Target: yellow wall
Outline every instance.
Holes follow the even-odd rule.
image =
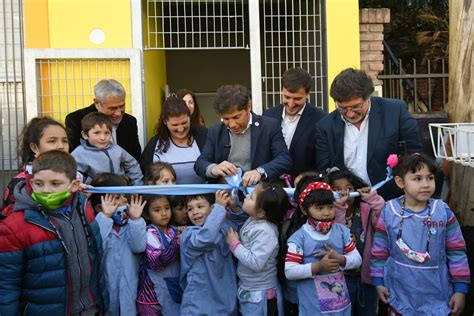
[[[359,13],[358,0],[330,0],[326,2],[327,49],[328,81],[328,94],[333,79],[344,69],[349,67],[360,68],[360,58]],[[328,95],[329,105],[329,111],[333,111],[335,107],[333,101]]]
[[[26,48],[132,48],[131,8],[130,0],[24,0]],[[95,44],[90,40],[89,35],[92,30],[97,28],[103,31],[106,39],[100,44]]]
[[[154,135],[155,135],[155,130],[160,114],[163,102],[165,98],[166,72],[166,65],[165,52],[154,50],[153,51],[144,51],[145,86],[145,94],[146,106],[145,115],[147,127],[146,136],[146,141]]]
[[[126,101],[126,112],[131,113],[130,80],[130,64],[128,60],[97,60],[49,59],[49,60],[37,60],[38,77],[39,114],[51,117],[60,121],[64,121],[65,116],[74,110],[88,106],[93,102],[94,94],[93,87],[100,79],[109,78],[113,78],[121,82],[127,92]]]
[[[49,39],[49,32],[48,9],[48,0],[24,0],[24,24],[25,44],[26,48],[46,48],[50,46]]]
[[[165,88],[167,83],[166,66],[166,53],[162,50],[147,50],[143,52],[144,60],[145,98],[146,102],[145,111],[145,116],[147,127],[146,136],[146,140],[155,135],[155,130],[161,111],[164,99],[165,99]],[[148,41],[148,26],[153,30],[158,31],[161,25],[148,25],[148,19],[143,19],[143,35],[145,46]],[[157,10],[155,14],[159,15],[161,11],[160,6],[156,7],[153,3],[147,4],[146,0],[142,0],[142,16],[146,17],[147,5],[151,5],[153,10]],[[161,41],[161,37],[157,39]],[[157,40],[154,36],[154,41]]]

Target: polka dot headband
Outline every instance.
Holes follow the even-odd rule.
[[[299,197],[299,204],[301,208],[304,201],[310,193],[310,192],[318,190],[323,190],[332,191],[332,189],[329,184],[322,182],[312,182],[303,190]]]

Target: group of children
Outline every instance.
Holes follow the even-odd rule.
[[[85,176],[94,187],[124,186],[142,181],[149,185],[173,184],[177,180],[173,168],[165,163],[152,164],[144,179],[133,176],[133,171],[118,171],[125,163],[114,164],[108,124],[98,116],[101,123],[83,126],[84,145],[93,147],[109,158],[116,173],[93,172],[96,164],[77,171],[81,163],[74,158],[83,157],[87,166],[88,154],[68,154],[67,134],[62,125],[51,119],[35,119],[25,128],[21,155],[28,166],[8,186],[4,196],[0,235],[0,315],[58,315],[62,314],[81,315],[239,315],[280,315],[298,313],[302,315],[376,315],[378,298],[388,304],[391,315],[438,315],[457,314],[462,310],[470,279],[464,241],[456,217],[443,201],[431,198],[435,189],[434,179],[435,167],[428,157],[418,154],[402,156],[393,168],[394,181],[405,193],[399,198],[385,202],[375,191],[348,170],[334,168],[324,176],[307,171],[295,179],[295,192],[291,200],[281,186],[261,182],[244,199],[235,198],[227,191],[185,196],[101,194],[83,194]],[[352,198],[349,192],[359,192],[360,197]]]

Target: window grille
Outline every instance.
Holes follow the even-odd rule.
[[[0,4],[0,111],[0,192],[17,173],[20,162],[17,153],[17,142],[25,121],[24,104],[23,77],[23,27],[21,18],[23,14],[20,0],[3,0]]]
[[[78,109],[86,107],[93,103],[94,95],[94,85],[99,81],[103,79],[114,79],[120,82],[124,87],[127,94],[126,99],[126,112],[130,112],[131,107],[130,82],[130,63],[128,59],[36,59],[38,96],[38,116],[48,116],[63,122],[66,115]]]
[[[146,49],[201,49],[246,48],[247,44],[246,34],[248,34],[247,4],[243,1],[229,0],[225,1],[205,0],[192,1],[162,0],[147,0],[146,7]]]
[[[301,67],[308,71],[313,78],[310,101],[318,107],[327,110],[326,94],[327,88],[327,75],[325,51],[324,15],[325,13],[324,0],[313,1],[307,0],[268,0],[262,1],[263,21],[262,70],[263,76],[263,102],[266,109],[281,103],[281,77],[288,68]]]

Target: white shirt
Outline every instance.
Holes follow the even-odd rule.
[[[296,129],[299,121],[304,110],[306,106],[306,103],[302,108],[296,115],[291,118],[286,114],[285,107],[283,106],[281,128],[282,126],[282,132],[288,149],[289,149]]]
[[[160,153],[159,148],[159,142],[157,142],[153,158],[153,163],[161,161],[170,163],[175,171],[176,175],[176,184],[198,184],[203,183],[203,179],[194,172],[194,165],[197,159],[200,155],[200,151],[195,139],[193,139],[192,145],[188,147],[183,147],[177,146],[170,138],[170,146],[166,152],[167,153]]]
[[[112,142],[115,144],[117,144],[117,127],[116,125],[112,125]]]
[[[348,121],[341,115],[341,119],[345,122],[344,139],[344,165],[352,172],[358,176],[368,184],[371,185],[367,170],[367,158],[368,136],[368,129],[369,131],[368,120],[370,111],[370,107],[360,126],[360,129]]]

